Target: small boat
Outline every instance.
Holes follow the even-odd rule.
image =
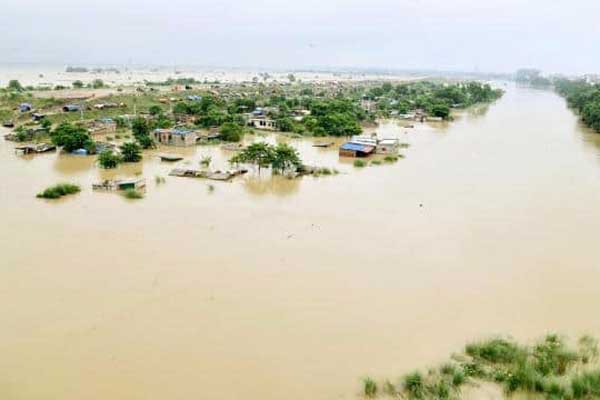
[[[326,148],[330,147],[330,146],[334,145],[334,142],[317,142],[313,144],[313,147]]]
[[[157,156],[162,160],[160,161],[174,162],[178,161],[183,160],[183,157],[178,155],[172,154],[161,154]]]
[[[145,188],[146,184],[145,179],[130,179],[128,180],[105,180],[99,183],[93,184],[92,185],[93,190],[97,190],[112,191],[132,189],[136,190]]]
[[[14,128],[15,125],[14,122],[15,121],[9,120],[3,122],[2,126],[8,128]]]

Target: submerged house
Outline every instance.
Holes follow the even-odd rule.
[[[366,157],[371,155],[375,150],[375,146],[368,144],[357,142],[350,141],[345,143],[340,147],[339,151],[339,155],[343,157]]]
[[[378,154],[397,154],[399,150],[400,144],[398,139],[389,138],[387,139],[381,139],[377,141],[376,152]]]
[[[190,146],[195,145],[198,137],[197,133],[194,131],[185,129],[177,128],[171,129],[156,129],[153,133],[153,137],[156,142],[163,145],[182,146]]]
[[[355,136],[350,140],[342,145],[339,150],[339,155],[347,157],[366,157],[372,154],[395,154],[398,152],[400,145],[399,140],[394,138],[387,138],[380,139],[375,136]]]

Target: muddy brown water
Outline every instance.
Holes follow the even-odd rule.
[[[338,159],[336,149],[313,149],[311,140],[291,140],[309,163],[339,168],[339,176],[293,180],[248,176],[226,183],[215,182],[211,193],[206,181],[167,177],[165,184],[155,185],[154,175],[166,176],[171,167],[148,154],[143,162],[108,172],[97,169],[92,158],[47,154],[25,158],[14,155],[13,143],[0,141],[1,188],[0,193],[0,322],[0,392],[2,399],[356,399],[362,377],[395,378],[416,367],[426,367],[441,360],[473,338],[508,333],[529,341],[551,330],[573,336],[599,333],[600,275],[600,137],[582,127],[561,98],[550,92],[509,87],[505,97],[488,108],[468,111],[451,124],[404,129],[393,123],[383,124],[379,130],[411,144],[398,164],[358,169]],[[113,194],[91,192],[91,182],[115,176],[134,176],[140,173],[149,181],[145,199],[134,202]],[[84,192],[56,202],[35,199],[35,193],[58,181],[78,182]],[[179,150],[194,168],[203,155],[212,155],[215,167],[224,166],[228,155],[216,146]]]

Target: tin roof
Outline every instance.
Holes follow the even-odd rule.
[[[352,142],[348,142],[343,144],[340,148],[340,149],[350,151],[358,151],[366,153],[371,153],[374,149],[374,147],[368,145],[357,143]]]

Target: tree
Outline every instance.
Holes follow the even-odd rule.
[[[261,168],[270,166],[274,158],[274,150],[272,145],[262,142],[252,144],[233,157],[230,161],[235,164],[240,163],[244,163],[257,165],[259,169],[259,174]]]
[[[149,108],[149,113],[154,116],[157,116],[162,114],[162,109],[161,107],[157,105],[154,105]]]
[[[81,80],[77,80],[72,83],[72,86],[77,89],[83,88],[84,85],[82,81]]]
[[[98,162],[101,168],[109,169],[116,168],[121,161],[121,158],[110,149],[106,149],[101,152],[98,158]]]
[[[132,121],[132,127],[131,127],[133,134],[136,138],[140,136],[148,135],[150,130],[149,126],[146,120],[140,117],[137,118]]]
[[[282,132],[290,132],[294,130],[294,124],[291,118],[288,117],[278,118],[277,123],[278,129]]]
[[[92,87],[95,89],[99,89],[105,87],[105,86],[104,82],[100,79],[95,79],[92,83]]]
[[[123,162],[139,162],[142,158],[141,148],[140,145],[134,142],[127,142],[120,145],[121,154],[121,158]]]
[[[51,138],[53,143],[58,146],[63,146],[63,149],[68,152],[83,148],[87,150],[91,153],[94,152],[95,144],[85,128],[75,126],[67,122],[62,122],[51,134]]]
[[[21,84],[18,80],[10,80],[8,84],[8,89],[12,91],[15,91],[20,92],[24,90],[23,86]]]
[[[243,128],[237,124],[230,122],[224,122],[220,127],[221,139],[225,141],[232,142],[238,142],[242,139],[243,135]]]
[[[280,144],[275,146],[262,142],[252,144],[232,158],[229,162],[236,163],[245,163],[257,165],[259,168],[259,174],[262,167],[271,167],[275,170],[281,173],[291,169],[296,169],[302,166],[302,162],[296,149],[286,144]]]
[[[439,104],[434,104],[431,109],[431,113],[436,117],[440,117],[444,119],[448,118],[450,114],[450,108],[446,105],[442,103],[437,103]]]
[[[272,168],[282,173],[286,171],[291,169],[295,170],[302,166],[302,162],[299,155],[298,151],[294,148],[287,144],[283,143],[276,146],[273,152],[273,157],[271,163]]]

